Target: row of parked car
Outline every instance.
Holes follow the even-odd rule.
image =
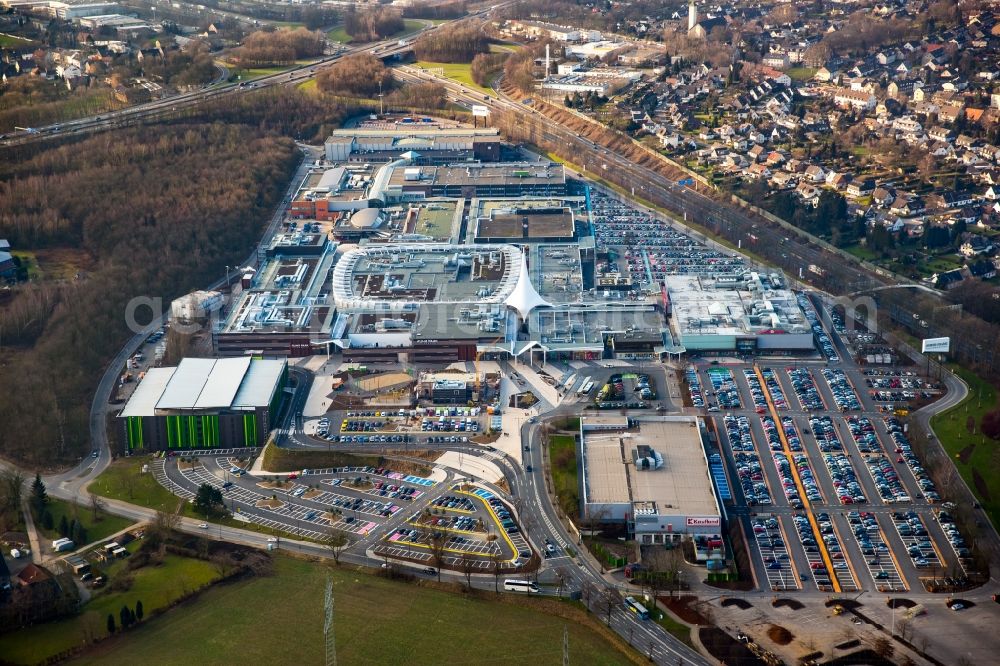
[[[817,442],[819,449],[823,452],[843,451],[843,447],[837,434],[832,418],[828,416],[814,416],[809,419],[809,426]]]
[[[736,386],[734,378],[731,372],[728,368],[720,367],[710,367],[707,372],[712,385],[713,391],[718,401],[720,409],[740,409],[742,405],[739,391]]]
[[[886,503],[903,502],[911,501],[894,468],[889,459],[882,455],[868,456],[865,461],[877,489],[881,497]]]
[[[961,560],[966,560],[972,555],[964,538],[958,529],[949,513],[942,511],[937,514],[938,522],[956,553]]]
[[[771,451],[782,451],[783,447],[774,420],[770,415],[765,415],[760,418],[762,426],[768,446]]]
[[[689,366],[685,371],[685,379],[687,383],[690,398],[693,406],[697,408],[704,408],[706,404],[698,374],[696,370],[693,366]]]
[[[839,369],[823,368],[822,373],[830,388],[833,394],[835,404],[840,411],[857,411],[861,409],[861,404],[845,372]]]
[[[750,368],[744,368],[744,374],[749,387],[754,409],[759,415],[768,412],[767,403],[762,386],[754,370]]]
[[[842,453],[826,453],[823,457],[826,466],[830,474],[839,501],[843,505],[867,503],[867,499],[859,482],[851,461]]]
[[[804,410],[809,411],[822,410],[825,406],[808,368],[802,367],[794,367],[787,370],[794,390],[801,405]]]
[[[469,498],[450,495],[445,495],[436,499],[431,505],[441,508],[457,509],[471,512],[475,510],[475,505]]]
[[[838,362],[839,358],[832,341],[822,328],[815,310],[809,299],[805,294],[799,293],[797,299],[800,307],[803,311],[813,331],[814,337],[817,344],[828,361],[833,362]]]
[[[913,453],[911,444],[905,434],[899,421],[894,417],[886,417],[884,421],[899,457],[898,461],[905,462],[913,474],[927,502],[939,502],[941,498],[933,482],[915,454]]]
[[[863,453],[880,453],[882,448],[874,427],[869,418],[865,416],[850,416],[847,420],[848,427],[855,442],[859,449]]]
[[[793,515],[793,523],[807,557],[810,563],[810,568],[816,580],[817,586],[827,586],[831,585],[830,573],[818,556],[819,548],[809,519],[802,515]],[[824,542],[826,536],[832,536],[832,526],[827,515],[827,520],[822,521],[826,525],[820,524],[820,530],[830,530],[830,534],[824,534]],[[838,544],[836,544],[837,550],[832,552],[841,552]]]
[[[770,493],[764,479],[764,475],[759,458],[756,453],[734,452],[734,460],[738,477],[748,506],[762,505],[766,506],[772,504]]]
[[[421,431],[428,432],[435,431],[439,432],[443,431],[454,432],[479,432],[479,424],[478,420],[471,418],[457,418],[453,419],[442,416],[437,418],[431,417],[425,417],[421,419]]]
[[[763,368],[761,371],[767,389],[770,394],[773,403],[776,409],[787,409],[788,405],[787,401],[781,388],[774,371],[770,368]]]
[[[796,509],[801,509],[804,505],[792,475],[791,463],[787,457],[782,453],[773,453],[773,460],[777,470],[781,482],[782,488],[789,505]]]
[[[848,521],[857,540],[862,554],[869,558],[868,562],[869,566],[881,566],[881,558],[889,555],[889,548],[882,540],[878,523],[875,515],[869,512],[852,511],[848,515]],[[878,571],[873,576],[876,580],[889,578],[885,571]]]
[[[416,489],[412,487],[399,485],[383,481],[376,481],[373,485],[372,493],[383,497],[396,498],[400,498],[408,500],[412,500],[412,496],[416,493]]]

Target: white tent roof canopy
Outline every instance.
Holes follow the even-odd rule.
[[[526,320],[531,311],[535,308],[541,306],[552,306],[540,296],[532,284],[528,270],[526,253],[522,253],[520,267],[517,281],[511,293],[504,303],[518,312],[522,320]]]

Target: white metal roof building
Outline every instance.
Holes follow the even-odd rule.
[[[253,446],[262,443],[270,429],[271,418],[279,405],[287,375],[287,363],[283,360],[269,360],[247,357],[222,359],[194,358],[185,359],[175,368],[154,368],[148,371],[119,415],[125,430],[125,440],[129,449],[198,448]]]

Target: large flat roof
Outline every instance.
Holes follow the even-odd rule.
[[[566,179],[562,164],[546,162],[531,162],[529,163],[471,163],[467,165],[429,166],[392,168],[388,183],[390,187],[463,186],[475,186],[509,184],[548,184],[565,185]],[[420,169],[420,180],[406,180],[406,169]]]
[[[193,410],[208,411],[226,409],[250,409],[268,405],[283,374],[286,364],[285,360],[264,360],[246,357],[220,359],[204,358],[185,358],[177,367],[151,368],[139,384],[119,416],[151,416],[164,411]]]
[[[128,402],[120,414],[120,417],[147,416],[153,413],[159,400],[176,369],[175,367],[165,367],[163,368],[152,368],[146,371],[144,377],[137,385]]]
[[[654,506],[659,514],[716,515],[719,511],[707,465],[697,418],[682,416],[645,417],[633,421],[638,426],[626,430],[599,418],[583,417],[582,422],[588,503],[631,504],[641,503]],[[632,452],[639,446],[645,446],[662,456],[663,466],[659,469],[637,470]],[[587,425],[600,424],[606,429],[590,430]]]
[[[205,409],[222,408],[230,406],[251,364],[251,357],[236,357],[216,361],[194,406],[195,409]]]
[[[232,408],[251,408],[269,403],[273,395],[274,389],[285,369],[286,362],[281,360],[255,359],[249,366],[241,384],[231,404]]]
[[[157,409],[171,410],[180,409],[193,409],[216,363],[216,359],[194,358],[182,360],[156,405]]]

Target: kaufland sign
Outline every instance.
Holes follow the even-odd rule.
[[[720,517],[686,517],[686,527],[720,527]]]

